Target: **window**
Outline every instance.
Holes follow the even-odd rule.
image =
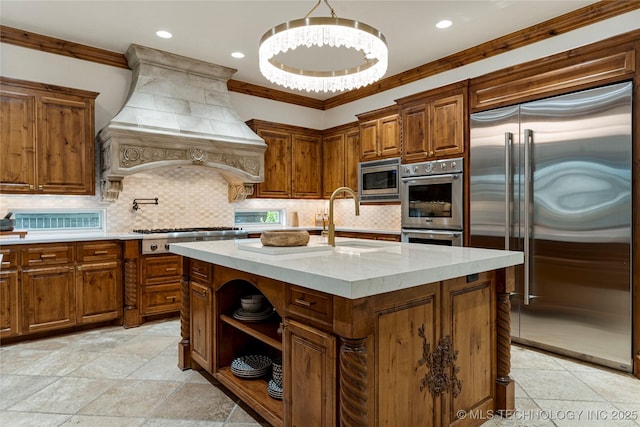
[[[249,210],[241,209],[236,209],[234,215],[234,221],[235,225],[240,226],[263,225],[285,225],[285,213],[284,209],[279,210],[267,209],[253,209]]]
[[[53,210],[40,211],[14,210],[15,225],[15,229],[34,231],[93,231],[98,232],[105,231],[105,210],[51,211]]]

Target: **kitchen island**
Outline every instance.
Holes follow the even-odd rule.
[[[336,248],[326,245],[320,237],[313,236],[308,246],[296,248],[263,248],[257,239],[171,244],[171,251],[185,257],[181,315],[181,341],[179,345],[179,367],[206,370],[274,426],[407,426],[480,425],[497,411],[511,411],[514,406],[514,385],[509,376],[510,358],[509,293],[513,290],[514,266],[523,262],[523,253],[517,252],[336,238]],[[273,399],[267,391],[268,376],[262,379],[239,378],[231,371],[231,363],[240,356],[257,354],[283,360],[283,401]],[[264,321],[252,322],[237,315],[241,296],[262,293],[275,311]]]

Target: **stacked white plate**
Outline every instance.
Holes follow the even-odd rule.
[[[267,307],[262,310],[258,312],[249,312],[243,309],[244,308],[239,308],[234,312],[233,316],[235,319],[247,322],[257,322],[261,321],[266,320],[271,317],[274,312],[272,306],[268,305]]]
[[[282,387],[277,385],[275,381],[272,379],[268,381],[267,391],[269,395],[270,396],[275,399],[282,400],[283,394],[283,392]]]
[[[234,359],[231,364],[231,370],[233,374],[239,377],[248,379],[261,377],[267,374],[272,363],[271,359],[269,357],[261,355],[247,355],[249,356],[244,356]]]

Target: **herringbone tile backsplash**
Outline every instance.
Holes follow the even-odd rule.
[[[2,217],[9,209],[106,209],[108,232],[128,232],[133,229],[144,228],[201,227],[210,226],[233,226],[234,209],[260,208],[281,209],[298,212],[300,226],[313,226],[316,212],[328,209],[328,200],[307,200],[249,199],[239,203],[228,203],[227,198],[227,183],[215,170],[202,167],[183,167],[150,171],[126,177],[123,182],[124,187],[116,202],[101,202],[99,196],[50,196],[0,195],[0,206]],[[353,200],[340,200],[335,201],[335,222],[338,227],[365,229],[400,230],[400,205],[361,206],[360,216],[355,217]],[[141,205],[139,210],[133,211],[133,199],[158,197],[159,205]]]

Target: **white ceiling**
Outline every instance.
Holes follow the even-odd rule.
[[[233,1],[101,1],[95,0],[73,1],[56,1],[0,0],[0,24],[83,44],[122,53],[133,43],[171,52],[237,69],[234,79],[262,86],[284,90],[267,81],[259,72],[257,54],[259,40],[268,29],[283,22],[304,17],[318,0],[258,1],[237,0]],[[385,35],[389,49],[389,65],[385,78],[596,2],[592,0],[477,0],[375,1],[357,0],[353,1],[329,0],[338,17],[361,21],[378,29]],[[445,30],[435,29],[436,22],[445,18],[453,21],[453,26]],[[173,39],[159,39],[154,32],[162,28],[173,33]],[[311,16],[329,16],[329,10],[323,2]],[[297,91],[301,95],[325,99],[337,94],[312,94]],[[243,59],[234,59],[229,54],[234,51],[243,51],[247,56]],[[338,58],[322,56],[321,62],[330,62]],[[305,57],[298,57],[294,60],[304,61]],[[321,53],[315,52],[316,60]]]

